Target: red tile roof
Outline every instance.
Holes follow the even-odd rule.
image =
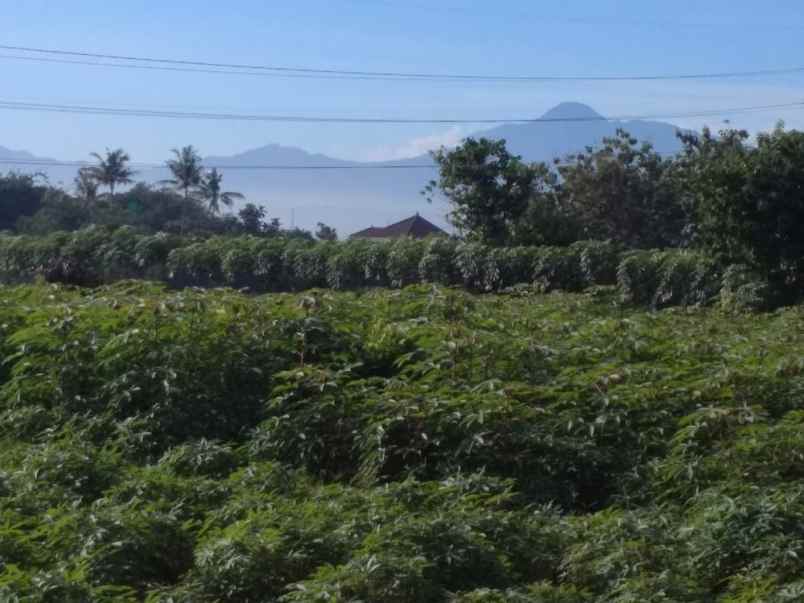
[[[416,214],[416,215],[386,227],[371,227],[353,234],[350,238],[401,238],[405,237],[422,238],[433,235],[446,235],[444,231],[427,220]]]

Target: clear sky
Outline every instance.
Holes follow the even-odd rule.
[[[804,8],[800,0],[679,0],[664,2],[627,0],[542,2],[518,0],[492,2],[361,0],[309,0],[298,2],[179,0],[71,0],[0,1],[0,44],[221,62],[364,70],[522,75],[631,75],[773,69],[804,66]],[[139,71],[26,62],[5,58],[19,53],[0,51],[0,100],[102,105],[115,107],[284,114],[418,118],[537,117],[560,101],[581,101],[608,115],[685,112],[718,108],[804,101],[804,74],[733,80],[617,83],[493,83],[334,81]],[[231,154],[273,142],[344,158],[387,159],[413,155],[477,129],[430,126],[237,123],[28,113],[1,110],[0,145],[58,159],[80,159],[107,146],[124,146],[136,161],[162,161],[170,148],[192,143],[205,154]],[[732,124],[753,130],[770,127],[781,118],[791,127],[804,127],[804,108],[731,117]],[[720,119],[669,120],[687,127],[720,126]]]

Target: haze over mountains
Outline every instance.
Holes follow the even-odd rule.
[[[445,225],[446,203],[436,201],[430,205],[420,193],[429,180],[436,176],[436,170],[419,167],[434,165],[428,155],[387,162],[360,162],[343,160],[286,146],[271,144],[231,156],[206,156],[205,165],[223,167],[225,189],[244,193],[249,201],[267,206],[269,216],[280,218],[284,225],[313,229],[318,221],[332,225],[343,235],[372,225],[380,226],[405,218],[417,211],[435,223]],[[511,151],[529,161],[548,161],[596,144],[621,127],[638,139],[651,142],[658,151],[670,153],[680,150],[676,125],[654,121],[606,121],[590,107],[577,103],[562,103],[543,115],[545,120],[577,120],[504,125],[472,134],[473,137],[504,138]],[[0,146],[0,171],[45,172],[51,182],[71,189],[76,167],[41,167],[4,163],[2,159],[22,161],[47,160],[23,151],[13,151]],[[145,169],[138,172],[137,179],[156,183],[169,177],[165,169]],[[281,166],[293,169],[250,169],[258,166]],[[386,165],[411,166],[411,169],[382,169]],[[343,169],[313,169],[309,168],[347,168]],[[70,158],[74,161],[86,158]]]

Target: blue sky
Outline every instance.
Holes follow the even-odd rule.
[[[227,62],[349,69],[514,75],[630,75],[785,68],[804,66],[804,11],[799,0],[758,2],[743,0],[679,0],[672,2],[566,0],[562,2],[503,0],[497,2],[342,0],[293,2],[178,0],[83,1],[28,0],[0,3],[1,44]],[[131,71],[86,66],[27,63],[2,57],[13,53],[1,50],[2,100],[105,105],[113,107],[312,115],[453,118],[537,116],[564,99],[585,102],[606,115],[683,112],[716,108],[804,101],[804,74],[711,82],[545,83],[516,84],[348,81],[257,78],[243,76]],[[45,114],[0,111],[0,145],[60,159],[79,159],[108,146],[124,146],[136,161],[162,161],[170,148],[192,143],[206,154],[229,154],[275,142],[344,158],[385,159],[410,156],[443,142],[450,143],[477,128],[465,127],[240,123]],[[768,128],[781,118],[791,127],[804,127],[804,109],[732,116],[732,124],[753,130]],[[674,120],[687,128],[721,124],[718,119]]]

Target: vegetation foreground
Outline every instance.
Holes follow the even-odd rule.
[[[181,601],[550,602],[790,602],[804,599],[804,313],[799,306],[764,315],[724,314],[718,309],[677,308],[654,312],[621,306],[616,291],[604,288],[582,293],[476,295],[437,286],[349,293],[320,291],[250,297],[230,291],[168,291],[156,285],[126,282],[98,290],[36,285],[0,288],[0,407],[3,444],[0,450],[0,598],[4,601]]]

